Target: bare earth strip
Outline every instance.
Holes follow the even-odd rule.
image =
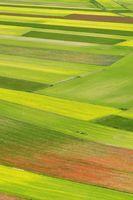
[[[6,118],[1,118],[0,124],[1,124],[0,138],[2,139],[3,143],[1,145],[0,156],[0,160],[1,164],[13,166],[17,168],[21,168],[27,170],[40,173],[47,175],[70,180],[77,182],[96,185],[117,190],[129,192],[133,192],[132,186],[133,184],[133,178],[132,174],[133,168],[133,161],[132,156],[133,150],[131,150],[104,145],[89,141],[81,140],[71,136],[64,135],[63,133],[42,128],[38,126],[31,125],[27,123],[24,123]],[[23,132],[21,131],[23,128]]]
[[[111,16],[93,15],[76,14],[71,14],[69,15],[68,15],[64,18],[68,19],[79,20],[96,21],[109,22],[124,23],[133,23],[133,18],[129,17],[123,17]]]
[[[0,194],[0,200],[23,200],[17,197],[9,196],[5,194]]]

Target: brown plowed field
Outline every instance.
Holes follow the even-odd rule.
[[[133,23],[133,18],[128,17],[124,17],[110,16],[93,15],[88,15],[76,14],[70,14],[72,15],[68,15],[65,17],[66,19],[79,20],[95,21],[107,22],[122,23]]]
[[[7,194],[0,194],[0,200],[23,200],[21,199],[16,197],[5,195]]]
[[[59,178],[63,178],[74,181],[88,184],[92,184],[127,192],[133,192],[133,188],[132,187],[133,183],[132,168],[132,159],[128,157],[130,157],[130,151],[127,159],[124,154],[124,150],[120,150],[114,149],[114,152],[108,153],[102,156],[97,154],[99,152],[93,153],[97,155],[89,155],[88,151],[88,156],[86,155],[82,157],[80,154],[82,152],[73,153],[67,152],[66,148],[65,154],[60,153],[61,150],[56,152],[52,149],[51,152],[44,152],[46,153],[41,152],[32,154],[32,156],[20,155],[4,156],[1,160],[2,164],[9,164],[16,167],[37,172],[51,176],[57,177]],[[123,151],[123,155],[119,156],[122,158],[118,158],[119,153],[121,154]],[[124,162],[124,158],[126,158],[125,160]],[[126,154],[126,149],[125,152]]]

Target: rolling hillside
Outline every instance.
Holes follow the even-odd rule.
[[[133,200],[133,194],[133,77],[132,73],[133,51],[133,0],[59,0],[55,1],[51,0],[0,0],[0,200],[114,200]]]

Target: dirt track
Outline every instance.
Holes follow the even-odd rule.
[[[68,19],[79,20],[95,21],[107,22],[126,23],[133,23],[133,18],[128,17],[124,17],[110,16],[94,15],[90,15],[74,14],[70,14],[72,15],[68,15],[64,18]]]

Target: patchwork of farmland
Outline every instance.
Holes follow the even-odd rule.
[[[133,94],[133,76],[132,72],[133,52],[133,4],[132,0],[38,0],[0,0],[0,200],[114,200],[133,200]]]

